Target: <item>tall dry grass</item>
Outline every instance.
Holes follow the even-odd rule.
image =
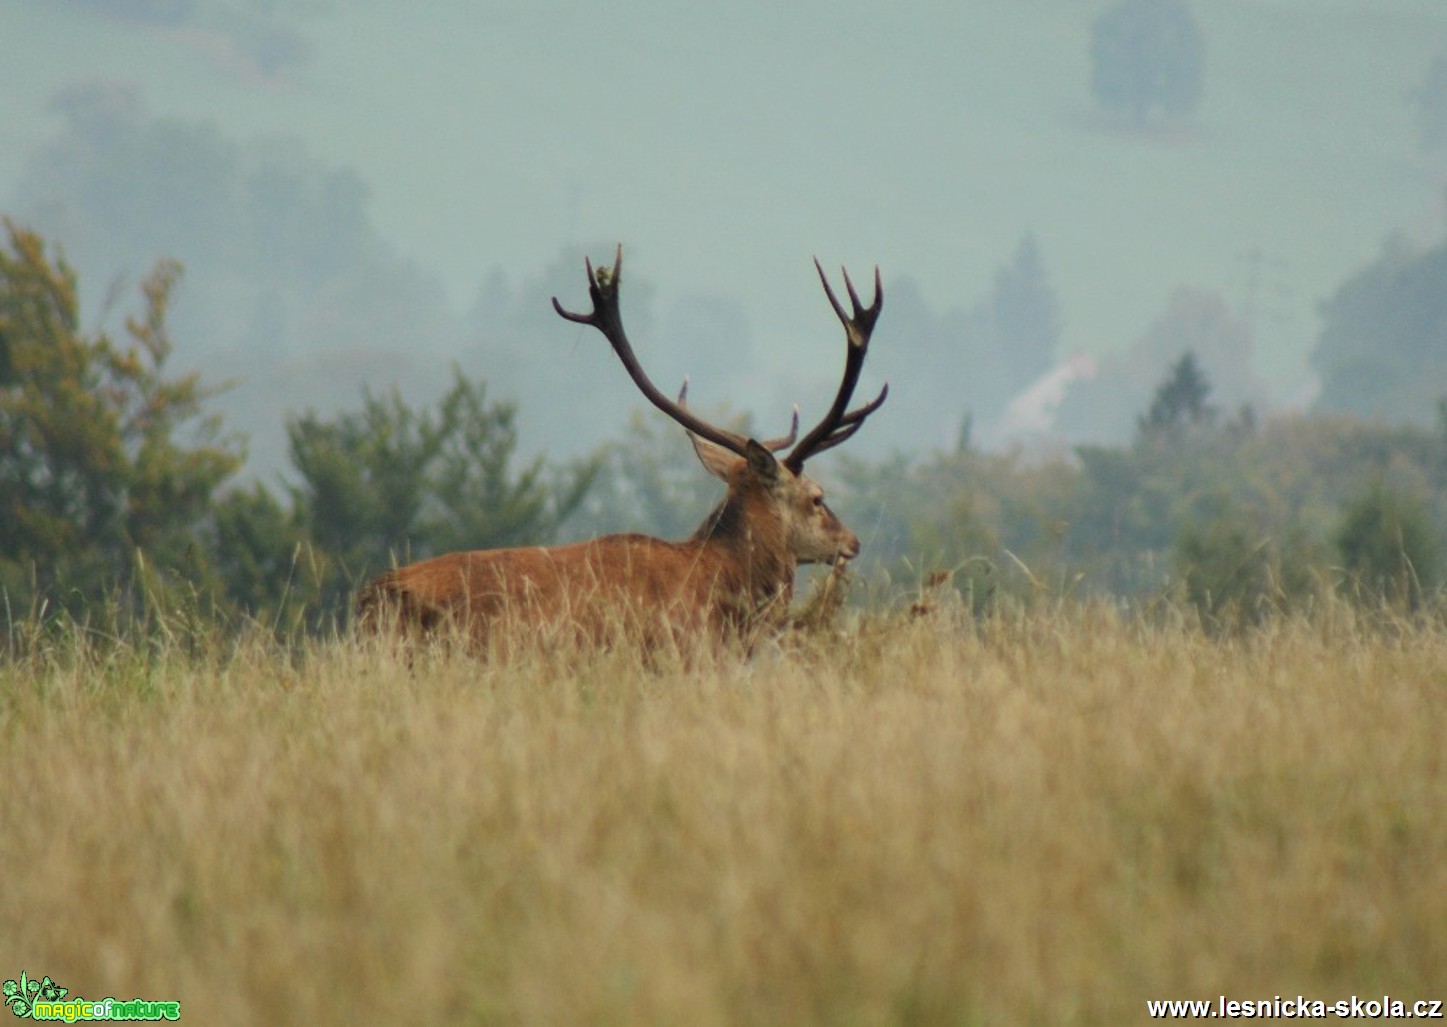
[[[0,978],[47,974],[77,994],[181,1000],[183,1022],[211,1024],[1118,1024],[1144,1021],[1147,997],[1447,997],[1447,631],[1398,621],[1367,623],[1345,606],[1216,640],[1178,621],[1124,617],[1107,608],[1080,606],[973,621],[944,612],[910,621],[868,618],[838,638],[818,634],[790,648],[645,670],[623,653],[589,659],[532,654],[500,664],[340,640],[285,654],[261,643],[42,645],[0,667]]]

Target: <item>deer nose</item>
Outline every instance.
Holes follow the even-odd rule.
[[[857,535],[852,532],[847,532],[839,548],[839,557],[848,560],[858,556],[861,548],[861,544]]]

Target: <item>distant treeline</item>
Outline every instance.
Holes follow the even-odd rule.
[[[1440,404],[1437,427],[1393,426],[1339,414],[1296,415],[1259,420],[1249,406],[1227,417],[1210,402],[1210,386],[1188,351],[1161,383],[1150,406],[1138,415],[1134,441],[1122,447],[1080,446],[1047,460],[978,451],[965,440],[955,452],[890,464],[846,463],[847,496],[837,500],[860,526],[873,528],[868,551],[906,585],[944,569],[980,609],[1003,591],[1018,596],[1169,597],[1187,601],[1212,626],[1233,626],[1308,607],[1328,589],[1360,600],[1417,609],[1441,595],[1447,518],[1447,400]]]
[[[179,362],[236,385],[206,405],[248,436],[248,470],[255,474],[290,473],[286,415],[308,407],[332,416],[354,404],[362,382],[387,376],[414,402],[443,392],[454,359],[518,401],[515,422],[527,450],[577,456],[592,442],[577,423],[623,429],[616,400],[593,384],[610,357],[578,342],[550,312],[549,298],[577,288],[586,240],[572,240],[542,265],[499,264],[457,306],[438,271],[412,260],[374,223],[366,181],[354,171],[333,166],[303,141],[238,137],[215,124],[153,109],[136,88],[109,80],[75,83],[56,94],[50,106],[55,132],[26,159],[9,206],[60,243],[87,276],[86,321],[99,324],[112,310],[111,275],[133,273],[139,255],[185,256],[186,297],[170,311],[172,329],[187,341]],[[1040,426],[1075,441],[1125,443],[1134,417],[1172,361],[1188,348],[1195,353],[1222,406],[1267,408],[1273,396],[1305,402],[1297,371],[1287,380],[1263,380],[1255,357],[1280,346],[1274,300],[1290,286],[1283,241],[1266,236],[1245,254],[1247,290],[1233,299],[1219,287],[1187,279],[1137,332],[1094,341],[1088,361],[1062,347],[1079,335],[1081,307],[1062,296],[1100,288],[1081,276],[1079,250],[1061,246],[1051,225],[1035,236],[1022,226],[1018,244],[1001,250],[986,281],[962,274],[943,292],[921,286],[922,267],[886,266],[886,311],[871,369],[927,418],[880,417],[851,450],[880,456],[897,447],[952,445],[967,411],[980,441],[993,447]],[[1323,299],[1322,329],[1308,357],[1321,387],[1314,409],[1430,424],[1446,370],[1447,246],[1397,240]],[[650,289],[644,269],[630,285],[630,329],[677,341],[660,356],[660,373],[675,380],[686,370],[720,396],[746,396],[752,409],[785,411],[815,375],[741,301],[701,280],[687,297]],[[1101,109],[1164,148],[1203,91],[1205,35],[1186,0],[1120,0],[1103,6],[1091,35],[1092,92]],[[1435,62],[1412,97],[1429,154],[1447,139],[1447,61]],[[84,5],[145,23],[196,26],[207,21],[206,4],[134,0],[121,9],[96,1]],[[1043,423],[1026,399],[1053,380],[1057,404]],[[556,375],[549,358],[562,352],[576,373]],[[553,415],[554,403],[575,415],[565,421]],[[277,19],[257,13],[258,32]]]
[[[65,616],[103,626],[165,607],[288,633],[343,624],[355,586],[391,563],[456,549],[539,543],[612,531],[643,531],[677,537],[691,531],[718,496],[678,433],[639,419],[623,438],[604,442],[590,456],[561,464],[516,455],[515,407],[458,371],[435,407],[415,409],[394,393],[363,395],[358,407],[327,418],[303,412],[287,419],[291,474],[276,485],[239,483],[245,448],[208,408],[217,391],[196,374],[168,377],[167,306],[180,268],[164,261],[142,285],[142,309],[127,320],[124,339],[80,329],[74,273],[34,234],[8,223],[0,264],[0,583],[8,624]],[[1345,414],[1259,419],[1250,407],[1221,411],[1196,355],[1186,350],[1137,416],[1133,442],[1122,446],[1081,446],[1048,460],[980,451],[964,431],[954,451],[879,460],[840,458],[833,501],[866,540],[861,571],[909,587],[940,569],[983,611],[999,595],[1182,597],[1215,626],[1250,622],[1303,605],[1327,589],[1412,608],[1432,601],[1444,584],[1443,525],[1447,525],[1447,404],[1433,428],[1368,423]]]

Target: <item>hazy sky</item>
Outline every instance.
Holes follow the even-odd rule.
[[[825,391],[839,359],[838,329],[820,296],[810,259],[914,279],[928,303],[941,310],[974,304],[1026,233],[1034,233],[1061,303],[1063,352],[1112,353],[1138,338],[1182,285],[1216,291],[1253,316],[1260,370],[1282,396],[1301,386],[1320,301],[1397,231],[1422,240],[1441,234],[1445,164],[1420,152],[1408,96],[1447,41],[1444,0],[1211,0],[1193,5],[1207,42],[1204,100],[1187,126],[1136,136],[1097,114],[1090,94],[1089,28],[1109,0],[955,0],[884,5],[864,2],[601,3],[210,0],[0,0],[0,199],[9,196],[30,158],[57,130],[47,100],[64,84],[93,78],[136,83],[154,113],[216,122],[228,137],[297,136],[321,161],[354,170],[368,187],[375,226],[402,254],[441,277],[458,312],[466,309],[493,268],[524,278],[571,245],[617,239],[663,299],[722,293],[742,302],[756,351],[777,368],[819,366]],[[872,373],[899,376],[910,341],[888,337],[887,301]],[[133,274],[161,255],[137,253]],[[1264,257],[1252,288],[1251,253]]]

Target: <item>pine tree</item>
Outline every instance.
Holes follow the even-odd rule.
[[[1187,350],[1171,368],[1166,378],[1157,389],[1148,411],[1138,419],[1138,431],[1142,438],[1177,437],[1187,431],[1213,426],[1217,416],[1216,407],[1208,402],[1211,386],[1192,351]]]

